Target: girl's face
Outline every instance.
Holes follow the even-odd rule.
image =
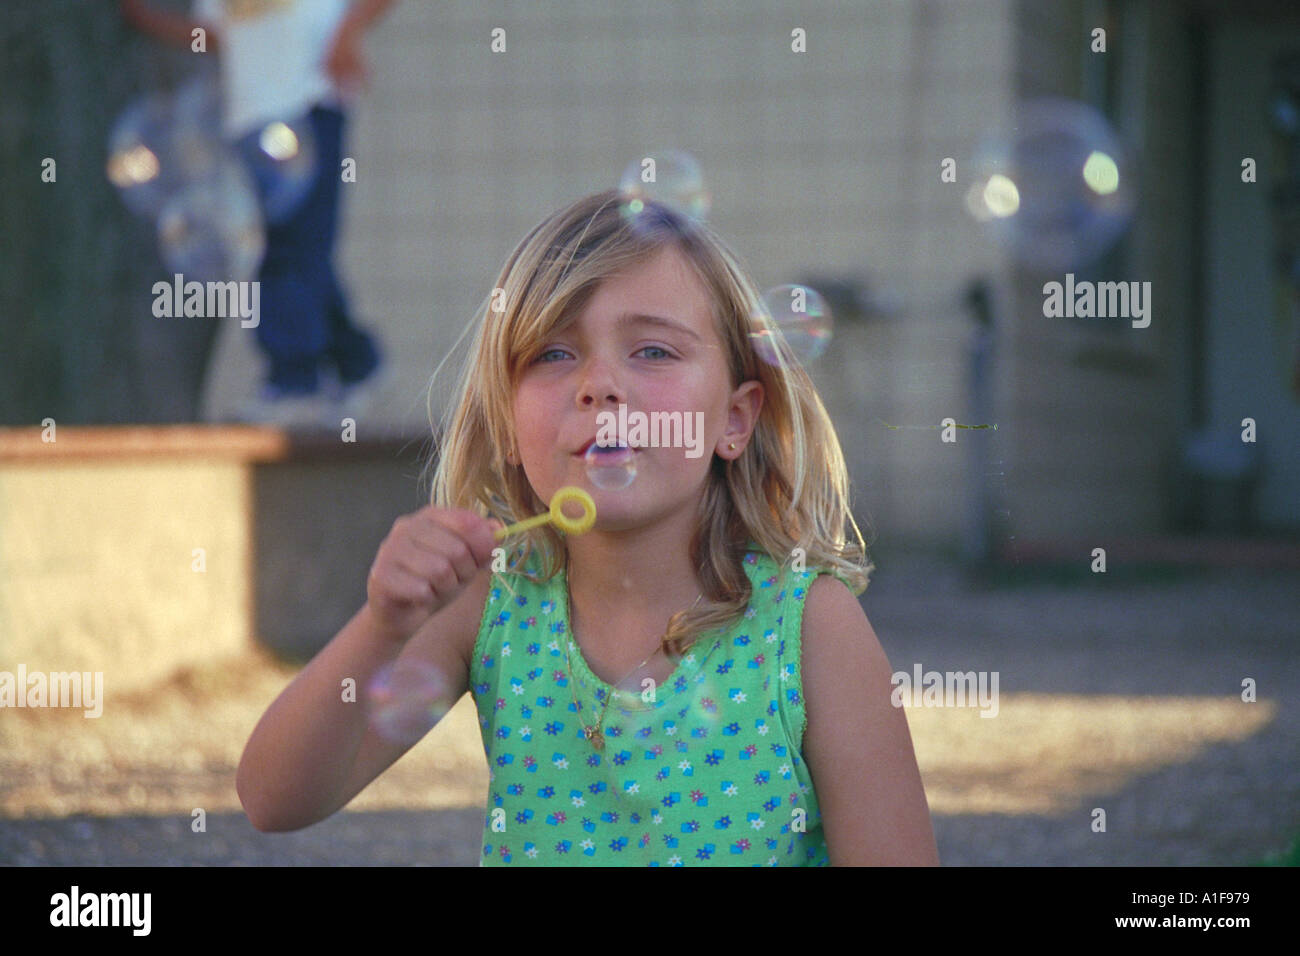
[[[576,485],[590,492],[597,505],[597,530],[626,530],[654,522],[685,508],[692,511],[703,489],[714,454],[734,459],[742,453],[762,403],[762,385],[749,381],[733,391],[723,346],[713,323],[708,293],[675,246],[670,245],[636,268],[601,282],[572,323],[546,340],[536,359],[520,373],[514,404],[518,458],[534,491],[546,503],[560,486]],[[629,429],[640,414],[646,417],[648,442],[679,437],[690,440],[690,447],[640,447],[634,454],[637,476],[627,489],[599,489],[587,476],[584,451],[601,429],[603,411],[618,416],[620,403],[627,406]],[[682,430],[651,428],[653,412],[680,412]]]

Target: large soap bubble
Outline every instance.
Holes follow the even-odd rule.
[[[186,185],[210,175],[221,159],[223,145],[215,129],[204,126],[197,93],[185,104],[192,112],[178,112],[175,101],[169,95],[155,93],[143,96],[132,102],[118,118],[110,134],[107,174],[129,209],[137,215],[153,219],[176,193]]]
[[[1056,98],[1040,98],[1020,104],[1013,132],[985,140],[972,160],[973,178],[965,196],[966,208],[1015,257],[1028,266],[1053,274],[1087,265],[1106,251],[1129,226],[1136,199],[1135,165],[1127,149],[1102,115],[1083,103]]]
[[[157,225],[161,256],[169,269],[199,281],[243,281],[255,278],[265,250],[265,229],[253,185],[245,169],[232,157],[226,157],[212,174],[181,188],[165,205],[159,215]]]

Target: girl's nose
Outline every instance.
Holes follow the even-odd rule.
[[[609,402],[615,404],[626,403],[626,394],[617,381],[608,363],[601,361],[592,361],[586,366],[577,395],[579,404],[584,407],[594,404],[599,405]]]

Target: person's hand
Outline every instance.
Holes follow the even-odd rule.
[[[378,551],[367,581],[368,603],[375,621],[386,636],[403,641],[410,637],[432,616],[452,601],[480,570],[490,564],[497,543],[492,532],[502,526],[501,521],[485,519],[468,510],[428,507],[398,518]]]
[[[325,61],[326,70],[346,97],[354,97],[367,88],[369,81],[369,73],[363,55],[360,31],[345,23],[335,34]]]

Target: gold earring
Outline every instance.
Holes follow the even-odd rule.
[[[729,445],[729,449],[734,451],[736,449],[736,445],[734,443],[730,443]]]

